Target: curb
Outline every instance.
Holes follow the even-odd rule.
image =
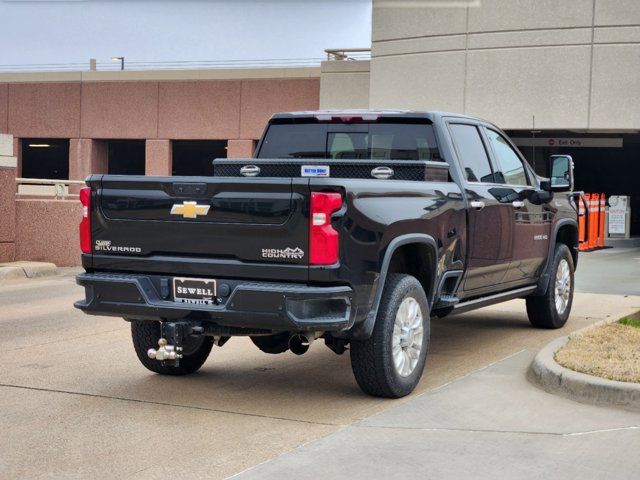
[[[529,368],[528,375],[529,379],[547,392],[559,395],[579,402],[600,405],[614,405],[640,411],[640,384],[610,380],[570,370],[562,366],[555,361],[555,353],[567,344],[570,336],[565,336],[551,342],[541,349],[532,362]],[[572,333],[574,335],[617,320],[600,322]]]
[[[45,276],[55,275],[58,273],[58,269],[56,265],[52,263],[42,262],[13,262],[9,263],[0,263],[0,281],[5,280],[27,278],[33,278]]]

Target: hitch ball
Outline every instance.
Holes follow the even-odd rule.
[[[164,338],[160,338],[158,341],[159,348],[157,350],[152,348],[147,351],[147,354],[149,358],[161,361],[170,360],[175,360],[183,358],[181,353],[182,349],[180,346],[176,350],[176,347],[172,345],[168,345],[168,341]]]

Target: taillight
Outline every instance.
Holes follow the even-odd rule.
[[[352,123],[359,122],[366,122],[375,121],[379,120],[380,116],[380,112],[369,112],[361,114],[336,114],[328,112],[318,113],[314,115],[316,119],[320,122]]]
[[[315,265],[329,265],[337,262],[339,254],[339,243],[338,232],[331,226],[331,215],[342,207],[342,196],[338,193],[311,192],[309,251],[310,264]]]
[[[83,187],[79,193],[79,198],[82,205],[82,218],[79,229],[80,233],[80,244],[82,252],[88,254],[92,253],[91,243],[91,187]]]

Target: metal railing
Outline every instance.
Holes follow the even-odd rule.
[[[98,61],[92,58],[89,62],[47,63],[0,64],[0,72],[18,73],[23,72],[72,72],[95,71],[113,71],[128,70],[132,71],[149,70],[189,70],[214,69],[265,68],[276,68],[309,67],[319,66],[324,57],[298,57],[294,58],[240,59],[202,60],[133,61],[129,60],[124,61],[124,69],[122,64],[111,61]],[[337,48],[325,50],[327,60],[365,60],[370,59],[370,48]]]
[[[16,179],[16,194],[20,196],[42,196],[60,198],[64,198],[71,195],[78,195],[74,192],[70,192],[70,186],[82,186],[86,185],[84,181],[78,180],[54,179],[17,178]]]
[[[125,60],[124,71],[159,70],[186,70],[219,69],[264,68],[278,68],[311,67],[319,66],[324,57],[301,57],[299,58],[240,59],[212,60],[178,60],[156,61],[137,61]],[[92,58],[89,62],[77,63],[50,63],[0,64],[0,72],[69,72],[94,71],[120,71],[122,67],[121,63],[107,62],[94,62]]]
[[[370,59],[371,55],[371,48],[337,48],[335,49],[325,49],[325,53],[327,54],[327,60],[366,60]]]

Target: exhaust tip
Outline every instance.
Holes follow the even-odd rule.
[[[288,344],[289,348],[291,352],[297,355],[302,355],[307,352],[312,341],[305,335],[296,334],[290,337]]]

